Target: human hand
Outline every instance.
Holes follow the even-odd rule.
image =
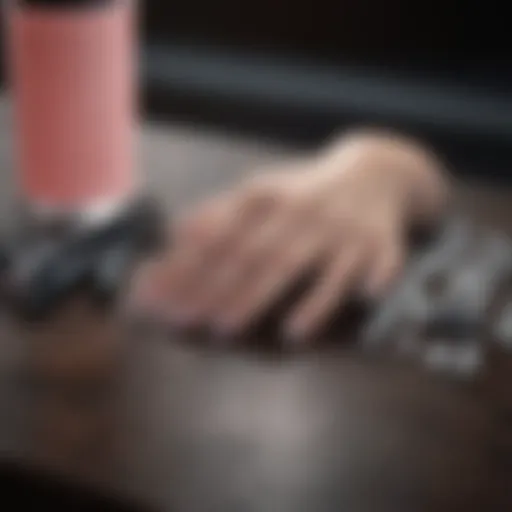
[[[172,246],[167,253],[140,271],[133,294],[139,302],[173,322],[183,326],[205,325],[224,335],[240,334],[261,317],[304,274],[314,269],[318,277],[283,321],[284,334],[291,340],[304,340],[313,336],[337,312],[343,301],[355,293],[370,297],[381,295],[401,271],[406,250],[406,233],[413,222],[432,218],[441,207],[444,190],[437,164],[425,153],[401,139],[370,134],[363,134],[343,139],[318,155],[259,173],[234,189],[201,204],[173,226]]]

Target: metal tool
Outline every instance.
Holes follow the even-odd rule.
[[[89,285],[95,296],[105,299],[113,297],[130,267],[138,259],[156,247],[161,239],[161,218],[156,207],[149,202],[138,202],[120,216],[105,224],[93,228],[62,233],[56,236],[44,231],[31,233],[27,238],[16,239],[8,245],[4,255],[3,284],[4,297],[22,314],[30,317],[43,316],[53,310],[58,304],[82,285]]]

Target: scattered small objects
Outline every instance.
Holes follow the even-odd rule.
[[[439,297],[437,293],[431,298],[430,289],[424,283],[431,281],[433,276],[440,280],[446,281],[455,270],[467,247],[470,235],[469,226],[465,222],[455,219],[448,223],[426,253],[421,254],[412,261],[399,285],[378,307],[362,336],[364,350],[374,351],[387,342],[391,337],[396,336],[396,327],[404,323],[413,324],[417,326],[427,324],[433,305]]]
[[[77,288],[89,281],[93,283],[102,298],[109,294],[114,294],[121,283],[115,281],[124,278],[126,265],[158,245],[159,231],[159,213],[154,205],[146,201],[140,201],[110,223],[84,230],[73,230],[56,235],[41,231],[32,231],[25,237],[19,237],[24,241],[10,244],[3,282],[6,299],[24,316],[33,317],[41,317],[50,312]]]
[[[419,358],[428,368],[462,376],[474,375],[483,364],[485,336],[489,329],[488,318],[489,308],[503,283],[512,277],[512,244],[506,237],[487,231],[476,234],[465,223],[451,222],[427,253],[413,261],[403,280],[392,294],[379,305],[363,334],[363,348],[371,353],[383,350],[401,355],[405,353],[415,359]],[[512,349],[512,302],[502,313],[496,335],[505,344]],[[403,325],[407,325],[407,337],[403,335]]]
[[[423,361],[426,367],[431,370],[459,377],[471,377],[477,374],[483,365],[484,361],[483,348],[479,340],[474,339],[462,344],[453,344],[451,340],[430,342],[426,344],[423,356]]]

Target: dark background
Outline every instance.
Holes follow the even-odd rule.
[[[148,116],[210,125],[304,145],[318,144],[335,131],[363,124],[388,126],[412,133],[434,144],[460,173],[512,181],[512,78],[508,16],[505,9],[491,3],[478,2],[476,6],[453,2],[438,3],[397,0],[358,0],[301,2],[288,0],[248,2],[230,0],[170,2],[166,0],[149,0],[140,3],[142,23],[142,72],[145,109]]]
[[[481,2],[475,7],[453,2],[444,3],[365,0],[299,2],[290,0],[247,2],[237,2],[232,0],[172,2],[153,0],[144,4],[145,67],[150,110],[251,131],[304,143],[317,143],[337,129],[368,123],[395,127],[428,139],[462,172],[508,179],[512,158],[512,73],[509,62],[508,18],[493,5]]]

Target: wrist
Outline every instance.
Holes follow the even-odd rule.
[[[323,153],[327,173],[337,174],[342,178],[354,178],[369,188],[373,188],[375,197],[380,197],[383,201],[395,202],[396,207],[409,225],[422,225],[435,222],[442,214],[447,203],[449,188],[448,178],[443,166],[436,156],[426,148],[411,139],[389,132],[364,131],[351,133],[329,146]]]

